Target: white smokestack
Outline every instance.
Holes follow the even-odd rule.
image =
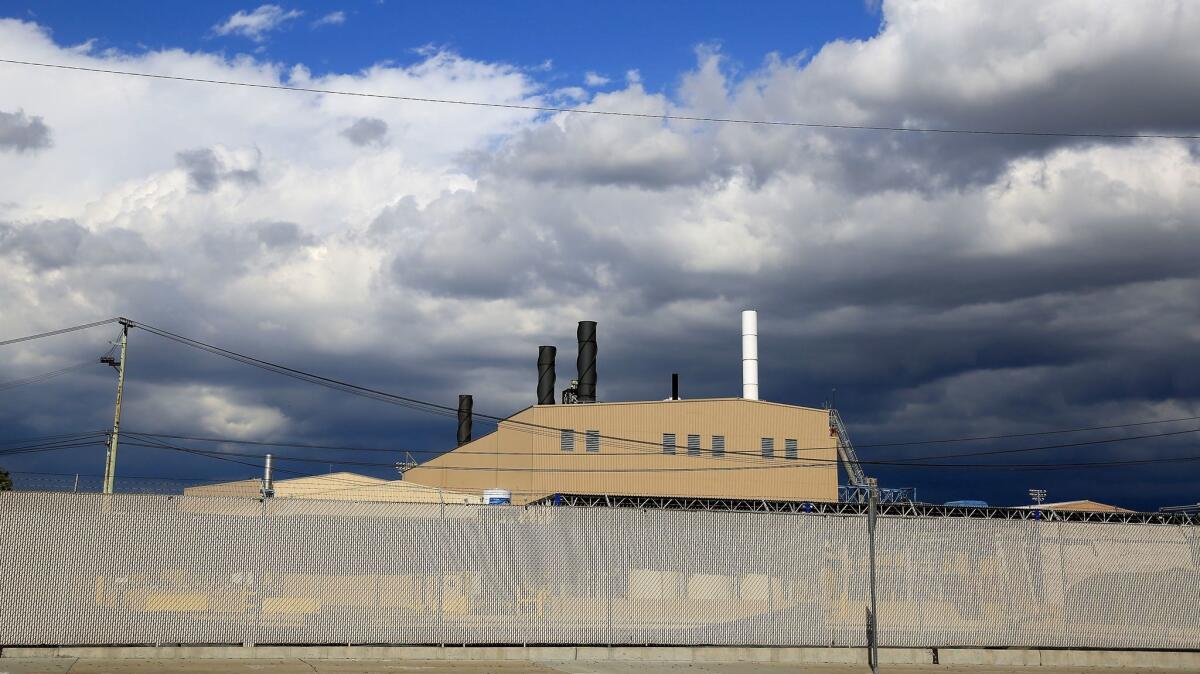
[[[742,364],[743,398],[749,400],[759,400],[758,362],[758,341],[757,312],[753,310],[742,311]]]

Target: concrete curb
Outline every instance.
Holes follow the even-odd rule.
[[[0,650],[0,658],[150,659],[172,660],[181,659],[305,659],[328,660],[591,662],[740,663],[830,664],[865,665],[867,661],[864,648],[585,646],[488,647],[386,646],[65,646],[57,647],[8,647]],[[1009,649],[937,648],[937,664],[960,666],[1137,668],[1200,671],[1200,651],[1104,651]],[[934,665],[934,649],[884,648],[879,650],[881,665]]]

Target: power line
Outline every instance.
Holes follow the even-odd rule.
[[[652,473],[675,472],[717,472],[751,470],[769,470],[793,468],[836,467],[839,459],[784,459],[765,465],[744,465],[711,467],[647,468],[569,468],[535,467],[428,466],[432,470],[444,470],[474,472],[567,473]],[[1095,466],[1135,465],[1148,463],[1185,462],[1200,459],[1192,456],[1155,459],[1090,462],[1018,464],[1014,463],[917,463],[918,459],[903,461],[862,461],[866,465],[914,468],[973,468],[996,469],[1034,468],[1045,469]],[[998,451],[1003,452],[1021,452],[1082,446],[1200,432],[1200,428],[1171,433],[1025,448]],[[323,458],[291,457],[272,454],[274,460],[285,461],[378,467],[391,467],[388,463],[338,460]],[[158,447],[214,457],[225,457],[228,453],[200,450],[158,442]],[[951,455],[958,457],[994,454],[999,452],[991,451],[972,454]],[[232,453],[236,456],[258,458],[263,456],[241,453]],[[951,458],[950,454],[927,458]]]
[[[461,455],[479,455],[560,456],[571,455],[562,451],[552,452],[500,451],[475,451],[460,449],[410,449],[312,444],[295,442],[251,440],[235,438],[158,433],[137,431],[138,435],[150,437],[247,446],[255,446],[396,454],[440,455],[452,452]],[[1076,433],[1198,420],[1200,416],[1192,416],[1160,420],[1021,433],[932,439],[888,443],[856,444],[857,448],[872,448],[940,444]],[[962,454],[935,455],[940,458],[959,456],[970,456],[1026,450],[1022,449]],[[796,451],[836,450],[836,446],[799,446]],[[1126,439],[1140,439],[1195,432],[1187,430],[1175,433],[1135,436]],[[645,456],[646,452],[605,452],[607,456],[619,456],[626,455]],[[726,450],[724,454],[743,454],[761,456],[758,452]],[[687,450],[686,446],[676,444],[675,449]]]
[[[793,121],[646,113],[523,104],[395,95],[236,81],[160,74],[0,58],[0,63],[33,67],[183,82],[306,93],[358,97],[420,103],[452,105],[549,113],[566,113],[656,120],[820,129],[931,134],[1109,139],[1172,139],[1193,140],[1200,139],[1200,135],[1172,134],[1079,132],[886,126]]]
[[[32,335],[1,341],[0,346],[4,346],[17,343],[38,339],[62,334],[91,328],[116,322],[120,319],[116,318],[110,318],[105,320],[79,325],[69,327],[61,329]]]
[[[22,386],[44,382],[67,373],[93,366],[99,362],[97,358],[59,369],[20,379],[12,380],[5,382],[0,382],[0,391],[12,389]],[[115,347],[108,351],[106,355],[111,355]]]
[[[458,414],[456,408],[370,388],[300,370],[243,354],[141,323],[129,321],[130,325],[179,343],[262,369],[337,390],[415,409],[449,416]],[[545,435],[556,435],[564,429],[481,413],[473,412],[473,417],[506,424],[517,430]],[[1063,429],[1041,433],[1036,432],[991,436],[978,436],[960,439],[944,439],[936,442],[971,441],[1009,437],[1020,437],[1091,430],[1100,430],[1123,427],[1119,424],[1078,429]],[[609,440],[611,445],[647,447],[646,453],[658,454],[663,446],[655,441],[600,435],[600,439]],[[726,450],[733,459],[756,463],[763,462],[758,453],[742,450]],[[1134,426],[1198,419],[1194,416],[1172,420],[1136,422],[1127,425]],[[830,450],[837,446],[805,448],[805,451]],[[917,442],[890,443],[891,447],[918,443]],[[1083,444],[1101,444],[1118,440],[1106,440]],[[686,447],[677,444],[674,449],[682,452]]]
[[[340,391],[425,412],[451,417],[457,416],[458,409],[444,405],[395,394],[331,378],[264,360],[128,319],[122,319],[130,325],[175,342],[248,365],[293,378]],[[475,412],[471,416],[498,424],[505,423],[524,432],[546,435],[557,435],[563,429]],[[662,447],[656,442],[610,436],[599,436],[614,443],[648,448],[646,452],[658,452]],[[685,449],[679,445],[675,449]]]
[[[9,456],[60,450],[67,449],[85,447],[94,447],[98,445],[103,441],[100,437],[89,441],[75,441],[36,446],[2,450],[0,456]]]
[[[66,438],[71,438],[71,439],[96,435],[105,435],[107,431],[99,430],[94,431],[89,431],[33,437],[14,440],[9,441],[0,446],[0,449],[14,445],[23,445],[36,444],[48,441],[60,440]]]
[[[142,323],[121,318],[114,318],[107,321],[79,326],[14,340],[21,341],[121,320],[163,338],[262,369],[330,388],[445,416],[457,415],[457,408],[390,393],[311,373],[243,354]],[[1102,430],[1195,420],[1199,415],[1172,419],[1023,433],[859,445],[859,447],[891,447],[911,445],[962,442]],[[475,412],[471,416],[500,424],[505,423],[518,429],[543,434],[559,434],[563,429]],[[1187,430],[1178,432],[1055,445],[1046,448],[1071,447],[1182,434],[1195,431]],[[656,455],[663,447],[654,441],[603,435],[599,436],[615,445],[653,446]],[[224,439],[160,435],[179,439],[306,448],[301,445]],[[1033,451],[1030,447],[978,453],[970,453],[917,457],[908,461]],[[753,463],[762,463],[765,459],[756,452],[727,450],[725,454]],[[310,448],[352,451],[404,451],[315,445]],[[801,448],[805,451],[832,450],[837,446]],[[683,445],[675,445],[675,450],[687,450]],[[428,450],[418,450],[414,453],[433,453]],[[473,453],[468,450],[457,450],[464,453]],[[636,454],[651,454],[649,450]],[[531,452],[513,452],[527,455]]]

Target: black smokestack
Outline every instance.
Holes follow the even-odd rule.
[[[472,438],[472,419],[473,397],[470,395],[459,395],[458,414],[458,422],[457,445],[460,446],[470,442]]]
[[[554,405],[556,376],[555,367],[556,347],[552,346],[539,346],[538,369],[537,398],[537,405]]]
[[[672,387],[671,400],[679,400],[679,373],[672,373]]]
[[[583,403],[591,403],[596,401],[596,383],[597,379],[596,362],[597,358],[596,321],[579,321],[577,330],[578,350],[577,364],[578,378],[578,402]]]

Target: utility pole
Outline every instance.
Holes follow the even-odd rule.
[[[869,651],[868,656],[872,674],[878,674],[878,626],[876,588],[876,570],[875,537],[878,503],[878,487],[876,478],[867,478],[869,491],[867,520],[869,552],[869,581],[870,607],[868,613],[868,643]]]
[[[111,495],[114,491],[115,473],[124,383],[128,333],[130,325],[129,321],[121,318],[122,332],[119,344],[119,360],[114,362],[112,357],[101,358],[101,362],[114,367],[118,372],[118,378],[113,426],[106,454],[104,477],[102,492]]]

